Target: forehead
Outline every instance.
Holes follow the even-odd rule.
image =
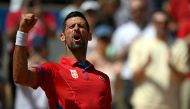
[[[66,25],[79,24],[86,24],[85,20],[83,18],[79,17],[72,17],[68,19],[67,18]]]
[[[144,8],[145,5],[143,1],[141,0],[134,0],[130,2],[130,8],[131,10],[135,10],[139,9]]]
[[[167,16],[163,13],[157,13],[153,16],[154,20],[154,21],[159,22],[166,22],[167,20]]]

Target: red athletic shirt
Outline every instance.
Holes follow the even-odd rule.
[[[39,67],[35,67],[37,72],[38,72],[38,86],[40,86],[45,92],[48,99],[50,109],[111,109],[111,99],[112,101],[111,94],[110,82],[107,75],[101,72],[96,70],[93,65],[88,62],[87,61],[88,64],[85,68],[80,62],[76,62],[78,61],[63,57],[59,63],[48,63],[44,64]]]

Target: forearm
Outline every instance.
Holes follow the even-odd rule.
[[[145,72],[143,71],[137,71],[139,72],[135,72],[133,76],[133,81],[136,85],[140,84],[144,81],[145,77]]]
[[[141,84],[145,79],[146,78],[145,71],[149,63],[148,61],[147,63],[138,70],[136,71],[134,71],[133,80],[135,84]]]
[[[177,78],[181,80],[181,81],[185,79],[187,73],[181,72],[176,69],[172,64],[169,64],[169,66],[171,70],[174,74],[174,76],[175,74]]]
[[[27,48],[24,46],[15,46],[15,48],[13,58],[14,62],[13,60],[13,78],[15,82],[23,85],[28,85],[26,86],[30,85],[29,79],[31,79],[30,76],[30,72],[32,72],[28,70],[27,57]]]
[[[28,86],[32,86],[32,87],[37,85],[37,75],[36,71],[32,71],[28,70],[27,53],[28,55],[26,44],[27,34],[31,29],[34,25],[36,23],[37,19],[34,14],[26,14],[22,15],[20,23],[19,30],[17,33],[16,38],[15,48],[13,56],[13,78],[15,82],[20,84]]]

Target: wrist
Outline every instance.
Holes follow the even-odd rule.
[[[20,31],[20,28],[17,32],[16,36],[16,40],[15,45],[22,46],[26,46],[27,35],[28,34],[22,31]]]
[[[18,31],[26,33],[28,33],[28,30],[27,30],[23,28],[19,28]]]

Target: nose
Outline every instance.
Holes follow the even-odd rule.
[[[79,30],[79,28],[78,24],[75,24],[74,29],[75,31]]]

